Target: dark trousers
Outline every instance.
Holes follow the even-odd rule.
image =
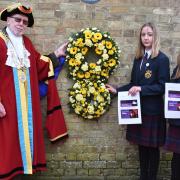
[[[173,157],[171,163],[171,180],[180,180],[180,154],[176,153],[173,153]]]
[[[159,165],[160,153],[159,148],[147,147],[139,145],[139,152],[140,168],[140,180],[156,180],[157,178],[157,174]]]

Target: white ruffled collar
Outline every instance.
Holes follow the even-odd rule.
[[[30,62],[29,58],[30,54],[28,50],[26,49],[24,45],[22,36],[18,37],[14,35],[8,27],[6,29],[8,36],[9,40],[7,44],[7,56],[8,56],[6,61],[6,65],[17,68],[17,69],[24,68],[29,68],[30,66]]]

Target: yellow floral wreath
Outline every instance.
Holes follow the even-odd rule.
[[[86,80],[78,81],[76,82],[70,90],[69,94],[69,98],[71,106],[74,110],[76,114],[78,114],[87,119],[91,119],[100,117],[108,108],[110,104],[111,100],[109,91],[106,88],[103,82],[102,84],[101,81],[93,82],[90,81],[85,79]]]
[[[67,54],[66,58],[68,62],[69,73],[71,77],[75,80],[79,80],[86,79],[92,80],[96,79],[96,80],[100,79],[102,82],[106,82],[109,77],[109,75],[113,73],[114,69],[118,66],[119,62],[119,57],[120,51],[117,45],[114,41],[110,36],[108,32],[101,32],[99,29],[95,28],[85,28],[87,29],[83,29],[78,33],[74,34],[69,38],[69,42],[67,50]],[[95,62],[87,62],[86,56],[87,56],[90,51],[93,51],[98,56],[98,60]]]
[[[110,93],[106,88],[104,83],[106,83],[109,77],[109,75],[113,73],[114,69],[118,66],[119,62],[119,57],[120,51],[117,45],[107,32],[102,32],[96,28],[86,28],[77,33],[72,35],[69,39],[66,58],[68,65],[69,74],[72,79],[76,81],[72,88],[70,88],[69,97],[70,105],[73,110],[78,114],[87,119],[91,119],[100,117],[109,107],[111,100]],[[87,57],[90,53],[94,53],[97,61],[89,62]]]

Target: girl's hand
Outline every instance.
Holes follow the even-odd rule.
[[[108,84],[106,84],[106,88],[108,89],[110,93],[116,94],[117,92],[117,90],[112,86]]]
[[[141,87],[139,86],[132,86],[134,87],[130,88],[128,94],[132,95],[130,96],[134,96],[139,92],[141,92]]]

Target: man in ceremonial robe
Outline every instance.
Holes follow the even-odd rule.
[[[48,84],[47,103],[47,114],[46,127],[51,141],[55,141],[59,138],[67,135],[67,131],[58,95],[54,78],[53,65],[56,65],[58,57],[65,55],[66,44],[61,45],[57,50],[47,56],[40,55],[36,50],[29,38],[24,35],[24,33],[27,27],[32,27],[34,23],[34,20],[31,8],[18,3],[11,6],[9,6],[1,12],[0,17],[1,20],[6,21],[7,25],[0,33],[0,112],[0,179],[6,180],[10,179],[19,174],[32,174],[37,171],[45,170],[46,168],[45,152],[43,136],[43,129],[40,105],[40,100],[38,84],[39,81],[44,81]]]

